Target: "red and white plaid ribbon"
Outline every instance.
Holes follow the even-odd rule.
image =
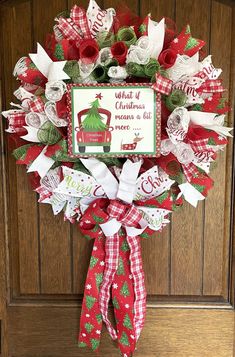
[[[185,175],[188,182],[192,182],[191,181],[193,178],[198,176],[199,172],[199,171],[196,165],[191,162],[192,163],[186,164],[188,165],[182,164],[182,167]]]
[[[209,146],[208,145],[208,140],[209,140],[207,137],[206,139],[192,140],[189,141],[189,143],[194,151],[195,152],[201,151],[205,151],[212,148]]]
[[[146,306],[146,292],[144,282],[144,275],[141,256],[139,238],[135,236],[129,236],[128,233],[126,238],[130,249],[130,254],[131,272],[133,277],[134,283],[135,300],[134,305],[134,323],[135,335],[137,340],[144,325]],[[110,289],[112,285],[115,273],[118,267],[119,249],[119,236],[118,233],[106,237],[105,251],[106,255],[105,264],[105,268],[103,282],[100,289],[99,301],[101,313],[110,335],[113,339],[117,339],[117,333],[111,324],[108,318],[108,305],[110,297]],[[114,218],[118,221],[121,222],[124,227],[136,227],[142,218],[142,215],[138,209],[132,205],[127,205],[117,200],[112,200],[107,209],[107,211],[111,219]]]
[[[34,190],[39,194],[39,198],[38,202],[42,202],[48,198],[52,195],[52,192],[49,192],[48,189],[44,186],[40,186]]]
[[[208,145],[208,137],[207,139],[203,139],[191,141],[189,141],[189,143],[194,152],[195,158],[196,158],[198,162],[208,162],[212,161],[215,154],[214,150]],[[198,176],[199,172],[198,168],[193,162],[190,163],[186,165],[182,165],[183,170],[186,177],[187,181],[191,182],[193,178]]]
[[[66,18],[60,17],[58,20],[58,25],[57,27],[60,31],[65,39],[67,39],[77,41],[81,41],[82,39],[82,34],[80,29],[79,26],[77,26],[71,18]]]
[[[140,241],[138,237],[134,236],[128,236],[128,234],[126,238],[130,249],[130,255],[131,271],[134,282],[135,299],[134,306],[134,322],[136,339],[138,339],[140,335],[142,329],[144,325],[145,316],[146,312],[146,292],[144,280],[144,275],[142,262],[141,251]]]
[[[9,126],[7,130],[8,132],[17,133],[24,133],[25,131],[26,130],[22,127],[25,125],[26,125],[25,118],[26,114],[24,111],[20,110],[12,110],[5,112],[5,115],[4,112],[2,114],[7,118]]]
[[[78,43],[82,41],[82,39],[86,39],[91,38],[91,34],[90,31],[87,17],[86,13],[84,9],[75,5],[74,6],[71,10],[70,17],[71,18],[65,18],[61,17],[58,19],[57,32],[60,31],[65,39],[73,40],[78,42]]]
[[[209,145],[208,144],[208,138],[204,139],[202,139],[191,141],[189,141],[190,144],[192,148],[197,159],[202,162],[209,162],[213,160],[210,160],[214,157],[215,153],[215,152],[211,146]]]
[[[89,26],[87,17],[86,12],[83,8],[79,7],[76,5],[75,4],[71,10],[70,16],[71,18],[77,26],[79,26],[80,29],[82,33],[83,38],[88,39],[86,38],[91,38],[91,34]]]
[[[168,79],[169,78],[164,77],[158,73],[156,75],[156,82],[152,85],[152,89],[154,89],[156,91],[161,93],[162,94],[169,95],[171,93],[173,84],[172,80]]]
[[[206,80],[200,87],[198,90],[199,92],[208,93],[220,93],[225,91],[225,90],[222,85],[222,81],[220,80]]]
[[[105,268],[102,285],[100,290],[99,299],[99,304],[102,315],[103,320],[107,327],[109,333],[112,339],[117,339],[117,332],[116,332],[108,318],[108,306],[110,298],[110,289],[113,282],[116,271],[118,266],[119,248],[119,237],[118,232],[112,236],[107,236],[105,243]]]
[[[36,97],[36,98],[29,102],[29,110],[33,112],[41,113],[45,111],[44,108],[45,103],[43,101],[41,97]]]

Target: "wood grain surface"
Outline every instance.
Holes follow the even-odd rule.
[[[145,327],[142,333],[134,357],[197,357],[201,356],[206,357],[232,357],[233,345],[234,322],[233,312],[229,311],[181,309],[158,309],[148,309],[147,317]],[[8,312],[9,324],[13,328],[9,331],[10,351],[11,357],[82,357],[86,356],[90,357],[94,356],[93,352],[85,349],[78,349],[76,345],[76,333],[78,325],[78,317],[81,310],[68,308],[63,310],[59,308],[42,308],[37,310],[29,307],[25,308],[14,307],[10,307]],[[105,331],[103,331],[101,344],[98,356],[118,357],[119,353],[114,342],[113,343]]]

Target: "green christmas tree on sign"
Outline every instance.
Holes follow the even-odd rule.
[[[106,129],[106,123],[105,125],[102,121],[103,119],[98,110],[100,107],[99,101],[97,97],[91,104],[91,108],[88,111],[85,118],[82,123],[82,129],[83,127],[84,131],[90,132],[89,131],[95,132],[100,131],[105,131]]]

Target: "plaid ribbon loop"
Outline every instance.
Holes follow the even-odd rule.
[[[223,88],[222,81],[220,80],[206,80],[199,89],[199,92],[208,93],[221,93],[225,91],[224,86]]]
[[[107,213],[108,212],[110,217],[117,219],[117,221],[121,222],[124,226],[135,227],[137,226],[142,217],[142,215],[138,209],[134,206],[125,204],[120,201],[116,200],[112,200],[110,204],[107,209]]]
[[[173,81],[165,77],[164,77],[158,73],[156,73],[156,82],[152,85],[152,89],[154,89],[156,91],[161,93],[162,94],[169,95],[171,93],[173,84]]]
[[[87,17],[86,12],[83,8],[76,6],[78,5],[73,5],[75,6],[71,9],[70,18],[66,18],[60,17],[58,20],[58,24],[55,29],[55,32],[59,30],[63,37],[64,38],[69,40],[73,40],[78,42],[78,45],[83,39],[87,39],[91,38],[91,35]]]

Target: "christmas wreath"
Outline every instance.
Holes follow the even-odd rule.
[[[94,240],[94,244],[85,286],[78,339],[80,347],[89,347],[96,351],[99,347],[103,321],[112,339],[117,339],[122,356],[132,356],[144,324],[146,305],[146,294],[141,257],[140,238],[147,238],[157,231],[161,231],[169,221],[169,214],[183,204],[183,199],[196,207],[198,201],[205,199],[213,184],[208,172],[219,151],[225,147],[231,129],[224,126],[225,115],[229,110],[220,76],[222,70],[214,67],[210,55],[206,57],[202,51],[204,41],[192,37],[189,24],[178,34],[173,22],[167,18],[155,23],[149,14],[145,19],[141,19],[127,11],[101,10],[94,0],[90,0],[87,11],[75,5],[70,13],[64,12],[56,16],[53,34],[47,36],[45,49],[38,44],[36,53],[19,59],[13,72],[21,84],[14,94],[21,104],[11,103],[13,109],[2,113],[9,125],[7,130],[16,144],[13,154],[19,164],[26,165],[33,188],[39,195],[39,202],[50,204],[55,215],[63,211],[65,220],[78,224],[85,237]],[[116,326],[110,322],[108,312],[110,298],[113,304]]]

